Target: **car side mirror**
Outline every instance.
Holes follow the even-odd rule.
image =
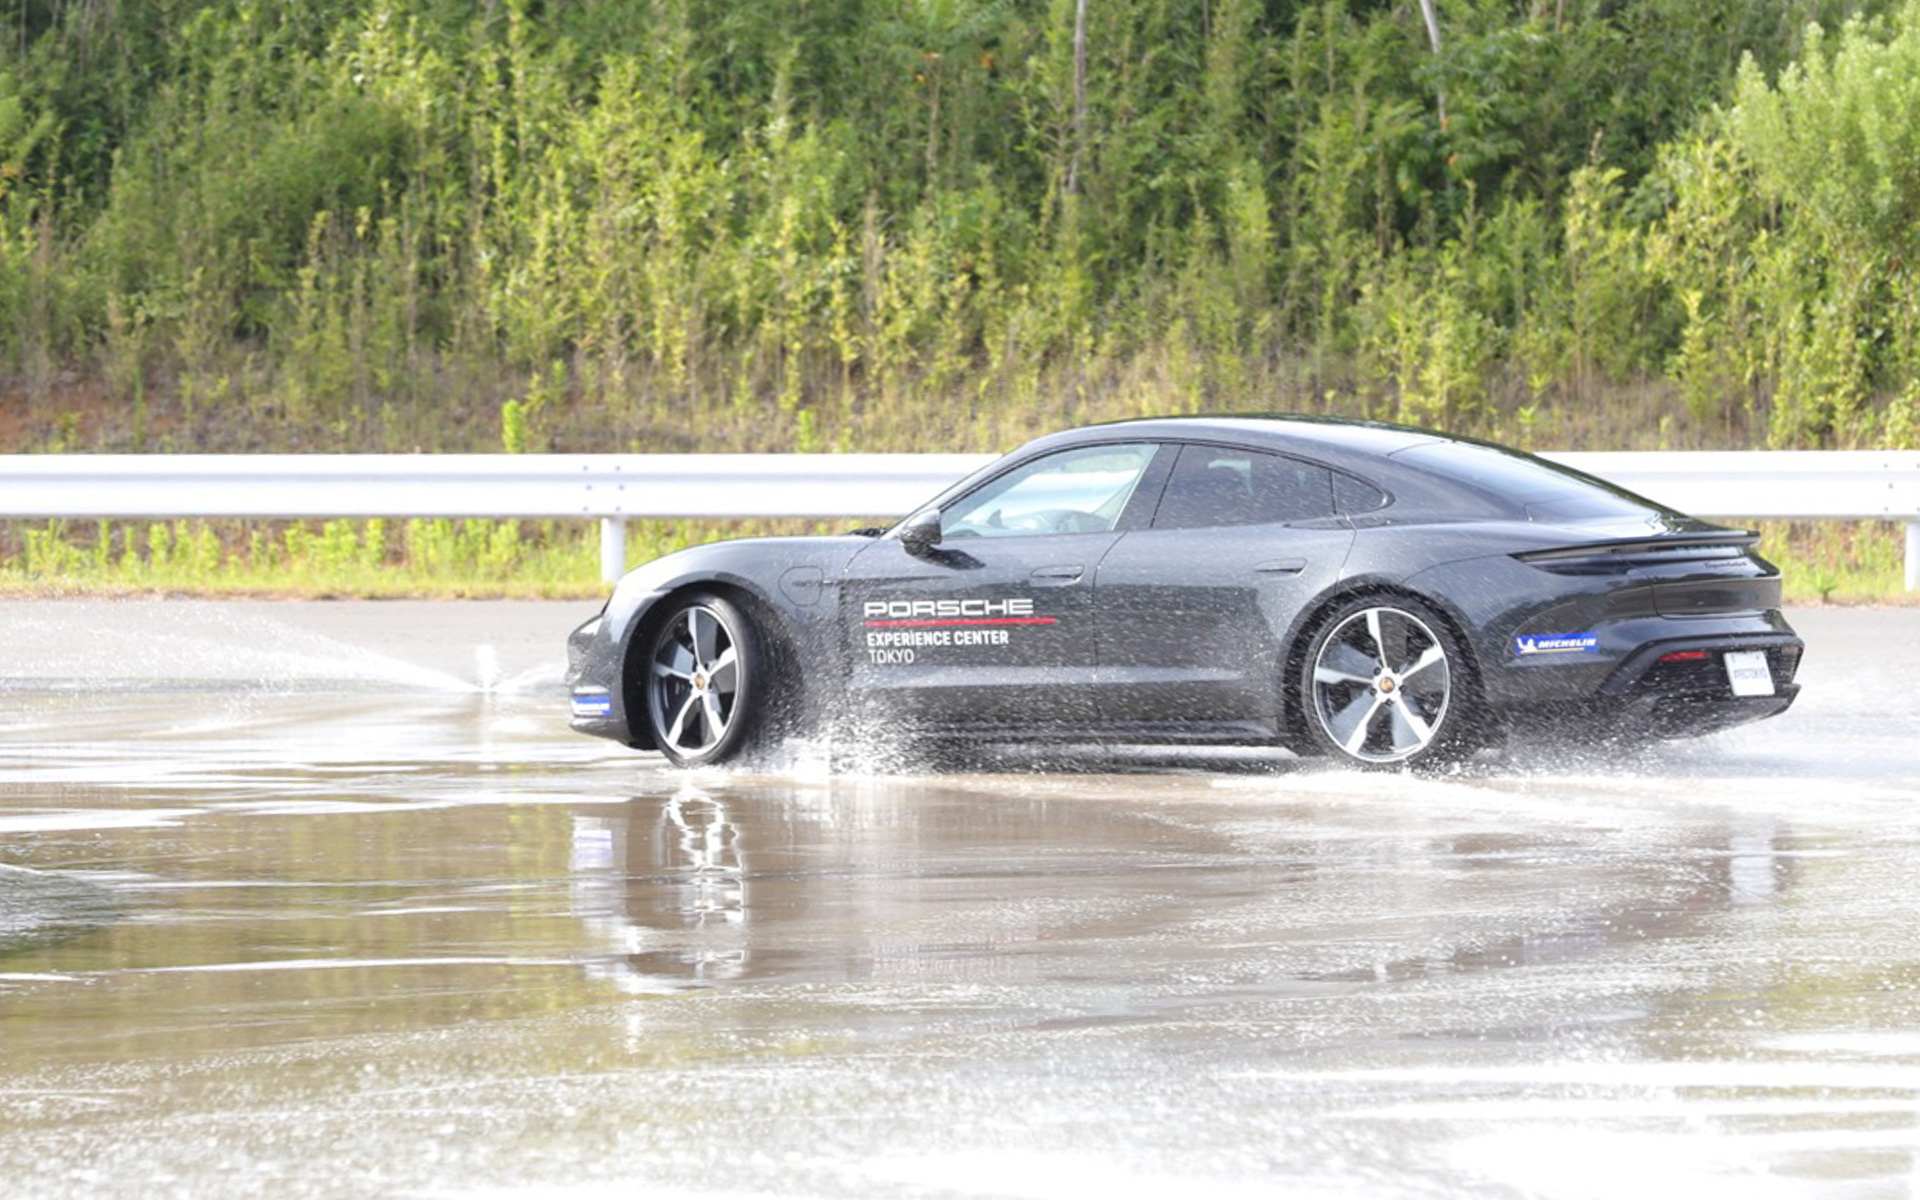
[[[941,515],[939,509],[928,509],[909,517],[899,528],[898,537],[905,550],[914,556],[924,556],[942,540]]]

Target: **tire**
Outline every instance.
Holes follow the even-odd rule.
[[[711,766],[734,760],[755,745],[764,723],[769,672],[761,638],[752,620],[735,604],[716,594],[698,593],[676,601],[650,637],[642,669],[646,721],[655,746],[677,767]]]
[[[1298,700],[1310,751],[1362,768],[1394,768],[1453,761],[1472,751],[1475,722],[1473,681],[1467,656],[1445,622],[1423,604],[1403,597],[1362,597],[1335,608],[1317,628],[1304,659],[1298,683]]]

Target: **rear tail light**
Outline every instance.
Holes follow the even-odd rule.
[[[1709,657],[1709,652],[1704,650],[1688,650],[1672,652],[1661,656],[1657,661],[1661,663],[1681,663],[1706,661]]]
[[[1637,570],[1679,567],[1691,571],[1736,567],[1743,572],[1755,569],[1750,550],[1759,541],[1756,534],[1734,532],[1707,537],[1682,537],[1569,547],[1526,552],[1513,555],[1518,561],[1559,575],[1624,575]]]

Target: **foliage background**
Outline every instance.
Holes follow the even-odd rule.
[[[1087,0],[1084,109],[1076,98],[1073,0],[22,0],[0,35],[0,365],[7,383],[6,449],[989,449],[1060,422],[1149,411],[1287,409],[1403,418],[1540,445],[1913,445],[1920,175],[1920,4],[1794,0],[1440,0],[1438,54],[1412,0]]]
[[[0,450],[990,450],[1066,423],[1155,412],[1285,410],[1405,419],[1543,448],[1916,446],[1920,421],[1920,0],[1439,0],[1437,51],[1415,0],[1086,0],[1085,68],[1075,65],[1076,0],[14,0],[0,29]]]

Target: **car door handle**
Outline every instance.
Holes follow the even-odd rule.
[[[1270,560],[1257,564],[1255,570],[1260,573],[1271,574],[1285,574],[1289,575],[1302,573],[1307,564],[1306,559],[1293,558]]]
[[[1053,585],[1064,585],[1079,581],[1084,573],[1084,567],[1079,565],[1058,565],[1036,568],[1031,573],[1031,578],[1036,582]]]

